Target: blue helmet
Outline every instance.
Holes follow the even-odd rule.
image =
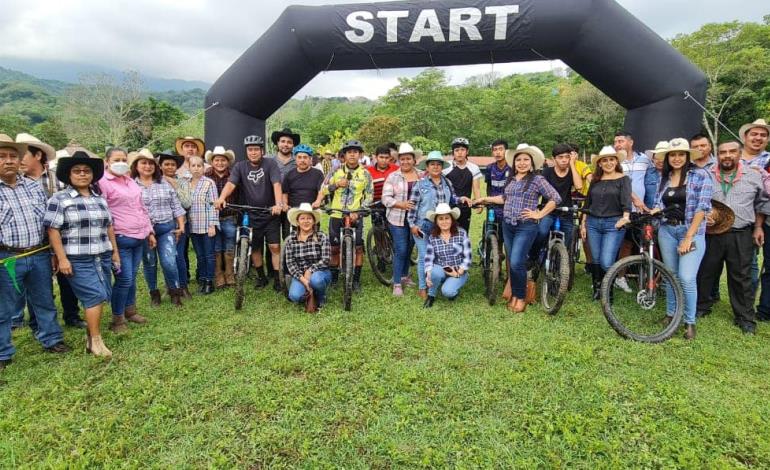
[[[299,145],[298,145],[293,148],[292,155],[295,156],[299,153],[305,153],[312,157],[314,153],[313,148],[306,144],[301,144]]]

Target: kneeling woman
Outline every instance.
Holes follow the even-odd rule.
[[[96,183],[104,174],[104,165],[101,159],[90,158],[85,152],[77,151],[72,157],[60,158],[55,176],[68,187],[53,195],[48,202],[44,223],[47,228],[51,246],[58,261],[59,272],[68,277],[75,295],[84,306],[87,325],[87,338],[86,351],[97,356],[111,356],[111,352],[103,343],[100,332],[100,321],[104,303],[111,299],[111,269],[120,270],[120,257],[112,223],[112,219],[106,200],[102,198]]]
[[[427,218],[433,225],[431,233],[427,240],[426,253],[424,261],[426,282],[429,289],[427,298],[424,304],[424,308],[430,308],[434,304],[437,289],[441,287],[442,295],[449,300],[454,300],[468,279],[468,273],[471,263],[471,244],[467,234],[464,229],[458,227],[457,219],[460,215],[460,208],[451,208],[447,203],[439,203],[434,211],[428,211]]]
[[[319,307],[325,303],[327,289],[332,279],[329,267],[331,251],[328,235],[315,229],[320,221],[321,211],[312,209],[311,204],[303,203],[297,208],[290,209],[287,215],[288,221],[298,229],[290,234],[285,242],[285,259],[288,272],[292,277],[288,295],[290,300],[297,303],[304,302],[312,289],[316,302]]]

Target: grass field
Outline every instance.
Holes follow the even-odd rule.
[[[243,467],[593,467],[770,467],[769,328],[763,323],[754,337],[745,337],[733,326],[726,302],[698,324],[698,340],[686,343],[679,335],[662,345],[639,344],[621,339],[610,329],[597,304],[590,301],[587,275],[582,274],[558,317],[549,317],[536,307],[519,316],[486,304],[477,267],[460,299],[452,304],[440,299],[432,310],[423,310],[413,290],[397,300],[365,270],[363,295],[354,296],[354,312],[341,311],[339,288],[321,314],[311,317],[268,290],[249,290],[244,311],[234,312],[230,290],[188,301],[183,309],[172,309],[165,298],[162,308],[149,312],[143,283],[140,279],[140,309],[151,321],[117,338],[104,322],[105,340],[115,355],[108,363],[83,354],[84,337],[79,331],[66,330],[67,342],[77,350],[62,356],[45,354],[26,328],[13,334],[18,351],[13,363],[0,376],[0,468],[37,467]]]

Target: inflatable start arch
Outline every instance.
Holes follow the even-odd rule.
[[[706,97],[706,79],[703,73],[664,40],[612,0],[443,0],[439,1],[408,1],[311,7],[290,5],[279,18],[212,86],[206,96],[206,106],[219,103],[206,112],[206,142],[231,148],[243,159],[242,138],[250,134],[265,134],[265,120],[321,71],[440,66],[560,59],[627,110],[625,127],[634,134],[637,149],[652,148],[657,141],[680,136],[688,137],[701,129],[702,111],[691,101],[683,99],[685,91],[701,103]]]

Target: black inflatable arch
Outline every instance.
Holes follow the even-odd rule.
[[[321,71],[436,66],[560,59],[627,110],[625,127],[634,134],[637,149],[652,148],[657,141],[696,133],[701,127],[702,111],[691,101],[683,99],[685,90],[702,103],[706,93],[706,79],[702,72],[660,37],[612,0],[443,0],[439,1],[408,1],[311,7],[290,5],[279,18],[216,82],[206,94],[206,107],[218,103],[207,111],[205,123],[206,140],[210,146],[223,145],[232,148],[243,158],[242,138],[249,134],[265,135],[265,120]]]

